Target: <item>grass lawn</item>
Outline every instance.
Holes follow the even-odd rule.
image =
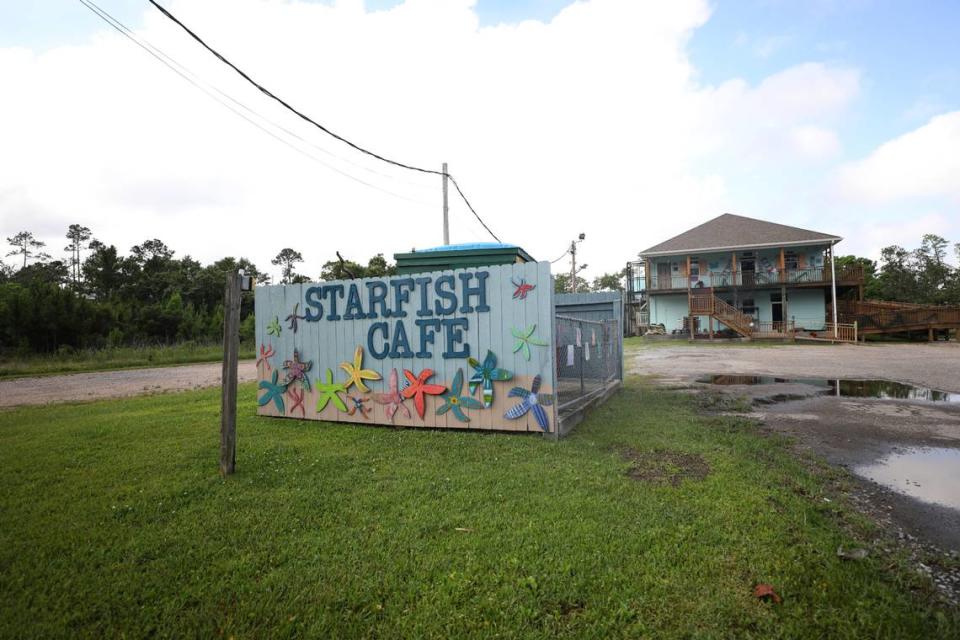
[[[180,344],[167,346],[127,347],[82,350],[63,354],[44,354],[21,357],[0,357],[0,378],[5,378],[143,367],[169,366],[194,363],[220,361],[223,353],[222,344]],[[240,357],[245,359],[254,358],[254,348],[251,344],[241,344]]]
[[[649,388],[636,378],[560,444],[535,436],[370,428],[254,417],[254,386],[241,386],[237,475],[225,481],[217,476],[219,395],[213,390],[0,412],[0,637],[288,637],[638,637],[955,637],[960,631],[958,612],[938,609],[928,584],[903,568],[898,559],[872,554],[862,562],[837,559],[836,548],[870,532],[836,500],[823,500],[828,479],[788,453],[786,443],[739,419],[699,416],[691,396]],[[784,600],[778,605],[752,597],[756,583],[771,583]],[[649,481],[681,471],[690,459],[700,476],[673,482]],[[627,449],[643,462],[630,478]],[[670,462],[658,467],[653,452],[671,452]]]

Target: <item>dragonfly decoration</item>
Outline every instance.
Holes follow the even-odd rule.
[[[516,287],[512,297],[515,299],[525,300],[528,293],[536,288],[536,285],[528,284],[525,279],[521,279],[519,283],[512,279],[511,278],[511,283]]]
[[[299,320],[304,320],[307,318],[303,315],[298,315],[299,306],[299,302],[297,302],[292,313],[285,318],[288,323],[288,327],[295,333],[297,333]]]

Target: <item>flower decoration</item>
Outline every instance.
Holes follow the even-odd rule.
[[[372,409],[365,404],[370,400],[366,397],[350,395],[348,398],[351,402],[347,410],[348,415],[352,416],[359,413],[364,419],[369,419],[370,413]]]
[[[450,389],[442,395],[445,401],[436,411],[436,415],[442,415],[450,410],[461,422],[469,422],[470,418],[463,412],[462,407],[474,409],[479,409],[483,408],[481,402],[470,396],[461,396],[463,384],[463,374],[461,369],[458,369]]]
[[[339,410],[346,412],[347,406],[337,393],[346,393],[343,383],[335,383],[333,380],[333,372],[329,367],[326,371],[326,381],[322,383],[318,381],[315,386],[320,393],[317,404],[317,413],[321,412],[331,400]]]
[[[404,398],[413,398],[416,409],[421,419],[425,416],[425,401],[426,395],[440,395],[446,391],[446,386],[435,384],[428,384],[427,380],[434,375],[434,370],[426,368],[421,371],[419,375],[414,375],[411,371],[404,369],[403,373],[409,384],[401,393]]]
[[[404,400],[398,388],[398,375],[396,369],[392,369],[389,378],[389,391],[382,393],[374,393],[373,398],[378,404],[385,405],[385,410],[388,417],[392,422],[397,411],[402,410],[408,419],[411,417],[409,409],[403,404]]]
[[[297,302],[292,313],[284,319],[288,322],[288,326],[295,334],[298,329],[298,321],[307,319],[302,315],[298,315],[299,306],[299,302]]]
[[[364,384],[363,380],[381,380],[381,375],[376,371],[362,368],[362,362],[364,353],[363,347],[358,345],[356,348],[353,363],[343,362],[339,365],[346,373],[348,377],[344,387],[348,389],[353,384],[361,393],[366,393],[371,390]]]
[[[549,406],[553,404],[554,399],[552,394],[540,394],[539,390],[542,382],[541,375],[536,375],[534,379],[530,390],[519,387],[514,387],[509,391],[508,396],[522,398],[521,402],[517,404],[505,413],[504,417],[510,419],[517,419],[532,411],[540,428],[546,432],[549,428],[549,420],[543,406]]]
[[[518,283],[514,280],[511,279],[511,283],[516,287],[512,297],[515,299],[525,300],[528,293],[536,288],[536,285],[531,285],[526,283],[525,279],[521,279],[520,283]]]
[[[289,411],[292,416],[298,407],[301,412],[301,416],[305,418],[305,408],[304,406],[305,390],[301,388],[299,389],[293,386],[287,388],[287,393],[294,399]]]
[[[494,390],[493,381],[509,381],[513,376],[512,372],[496,367],[496,355],[489,349],[482,364],[472,357],[468,357],[468,362],[475,371],[469,380],[469,388],[471,395],[475,394],[478,386],[483,385],[483,408],[491,408],[493,401]]]
[[[258,369],[262,363],[265,367],[269,372],[272,368],[269,362],[269,358],[276,354],[272,345],[267,346],[262,343],[261,344],[256,362],[256,366]]]
[[[279,319],[276,315],[273,320],[267,325],[266,332],[268,335],[272,335],[276,337],[280,337],[282,329],[279,320]]]
[[[258,406],[264,406],[273,401],[276,408],[281,414],[285,413],[283,395],[286,390],[286,383],[278,383],[279,371],[273,370],[271,381],[264,380],[260,381],[258,387],[266,392],[258,401]]]
[[[311,388],[308,375],[307,374],[312,367],[312,361],[302,362],[299,353],[295,348],[293,359],[284,361],[283,368],[286,372],[286,378],[285,383],[289,385],[298,380],[302,389],[309,390]]]
[[[536,329],[537,324],[533,324],[521,331],[511,327],[511,332],[516,341],[513,348],[513,353],[520,351],[528,362],[531,358],[530,345],[539,346],[548,346],[546,342],[539,339],[533,336]]]

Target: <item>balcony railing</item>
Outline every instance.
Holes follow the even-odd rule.
[[[650,288],[654,290],[680,290],[705,288],[760,287],[787,285],[822,285],[831,283],[831,272],[829,267],[760,271],[747,271],[741,270],[717,272],[705,272],[697,276],[688,277],[674,274],[662,277],[655,272],[651,274]],[[863,271],[860,265],[836,268],[836,280],[838,284],[861,284],[863,280]]]

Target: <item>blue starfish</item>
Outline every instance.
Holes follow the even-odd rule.
[[[554,399],[552,394],[538,394],[542,382],[541,375],[536,375],[529,390],[519,387],[514,387],[509,391],[508,396],[522,398],[521,402],[517,404],[505,413],[505,418],[512,419],[520,418],[529,412],[532,412],[542,430],[546,432],[549,428],[549,420],[543,406],[549,406],[553,404]]]
[[[465,407],[473,409],[480,409],[484,407],[479,401],[469,396],[461,396],[463,385],[463,374],[461,369],[458,369],[452,384],[447,392],[442,396],[445,401],[436,411],[436,415],[442,415],[451,410],[458,420],[465,422],[469,422],[470,418],[464,413],[461,407]]]
[[[513,376],[512,372],[496,367],[496,355],[489,349],[482,364],[472,357],[468,357],[468,362],[475,372],[469,380],[469,389],[472,396],[479,385],[483,385],[483,408],[490,408],[493,402],[494,388],[493,381],[509,381]]]
[[[283,395],[287,387],[287,383],[278,383],[279,372],[274,368],[271,381],[261,380],[258,388],[267,391],[258,401],[258,406],[265,406],[272,400],[276,408],[281,414],[285,414]]]

